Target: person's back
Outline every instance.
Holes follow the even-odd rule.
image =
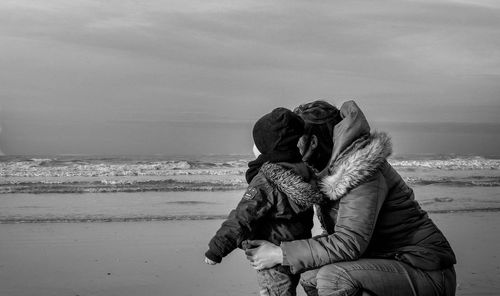
[[[386,184],[388,192],[379,213],[376,227],[366,256],[383,257],[396,257],[400,260],[416,267],[426,270],[442,269],[453,265],[456,261],[453,251],[445,237],[415,200],[413,191],[387,161],[379,168]]]
[[[267,212],[266,216],[258,220],[258,226],[249,234],[247,239],[259,239],[268,240],[278,244],[284,241],[307,238],[311,237],[311,232],[313,225],[313,218],[314,212],[312,206],[312,201],[320,197],[319,192],[307,182],[312,182],[313,174],[306,164],[302,162],[296,163],[267,163],[263,165],[257,174],[250,183],[247,198],[253,198],[267,202],[270,208]],[[252,197],[252,192],[256,195]]]
[[[348,153],[338,160],[336,171],[343,172],[335,177],[327,177],[329,181],[323,181],[323,185],[327,185],[332,189],[329,201],[321,205],[318,211],[320,220],[328,234],[335,233],[338,226],[338,210],[342,203],[346,203],[352,200],[352,207],[356,208],[358,212],[364,209],[368,212],[377,210],[376,225],[364,225],[365,230],[373,229],[368,246],[363,251],[360,257],[373,258],[395,258],[416,267],[426,270],[433,270],[447,268],[455,263],[455,256],[447,240],[420,206],[414,197],[413,190],[405,183],[403,179],[385,159],[392,153],[390,138],[384,133],[373,133],[356,153]],[[348,228],[355,226],[347,224]]]

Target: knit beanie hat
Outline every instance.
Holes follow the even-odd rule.
[[[253,128],[253,137],[255,145],[262,154],[267,154],[272,152],[285,151],[297,148],[297,144],[304,131],[304,122],[299,116],[288,109],[280,107],[273,110],[259,119],[255,124]]]

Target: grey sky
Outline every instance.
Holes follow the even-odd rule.
[[[493,140],[492,152],[500,149],[500,140],[495,128],[500,122],[500,1],[314,1],[156,1],[2,0],[0,4],[0,122],[0,149],[7,154],[136,154],[247,153],[252,122],[276,106],[294,107],[301,103],[320,98],[338,104],[347,99],[356,99],[372,122],[403,137],[418,134],[419,126],[431,123],[453,123],[452,134],[468,123],[475,134]],[[400,152],[429,152],[429,148],[419,150],[400,138],[394,139],[401,142]],[[449,142],[436,148],[436,152],[447,152]],[[399,122],[415,123],[402,132]]]

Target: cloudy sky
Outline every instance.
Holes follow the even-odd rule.
[[[397,153],[457,153],[500,154],[500,105],[500,2],[495,0],[343,1],[220,1],[154,0],[142,1],[120,0],[1,0],[0,5],[0,149],[6,154],[153,154],[250,153],[252,121],[277,106],[292,108],[301,103],[320,98],[338,105],[349,99],[355,99],[365,112],[373,127],[391,132]]]

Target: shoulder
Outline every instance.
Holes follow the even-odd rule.
[[[258,192],[257,188],[256,187],[248,186],[242,198],[245,200],[251,200],[255,198],[257,196]]]
[[[262,173],[263,172],[259,172],[252,180],[246,189],[244,194],[243,195],[243,199],[247,200],[251,200],[257,198],[263,197],[264,198],[271,194],[271,193],[272,188],[269,182]]]
[[[386,179],[384,175],[381,170],[377,170],[370,175],[363,179],[355,182],[343,184],[337,184],[337,186],[331,189],[334,194],[327,195],[331,200],[367,198],[374,199],[384,199],[387,192],[387,186]],[[322,190],[328,189],[329,183],[322,182]]]
[[[351,189],[339,200],[339,211],[344,212],[344,217],[346,212],[352,212],[354,216],[358,216],[360,217],[364,215],[369,216],[377,215],[376,213],[378,212],[385,201],[388,193],[385,178],[381,172],[376,172],[367,179]]]
[[[385,187],[386,182],[386,178],[381,170],[379,170],[372,173],[368,176],[363,179],[357,181],[357,182],[349,184],[345,189],[345,193],[341,196],[349,195],[348,194],[353,191],[358,190],[361,188],[365,188],[369,189],[374,190],[379,187]]]
[[[355,188],[361,185],[369,182],[374,179],[383,177],[381,173],[385,163],[387,162],[387,157],[392,153],[392,147],[390,143],[390,138],[384,133],[375,133],[366,139],[361,138],[341,157],[334,162],[328,175],[322,178],[320,182],[323,191],[330,199],[335,200],[339,199]]]
[[[361,182],[352,188],[346,195],[353,194],[359,194],[362,192],[371,196],[378,193],[385,193],[387,188],[386,179],[382,171],[378,170]]]

